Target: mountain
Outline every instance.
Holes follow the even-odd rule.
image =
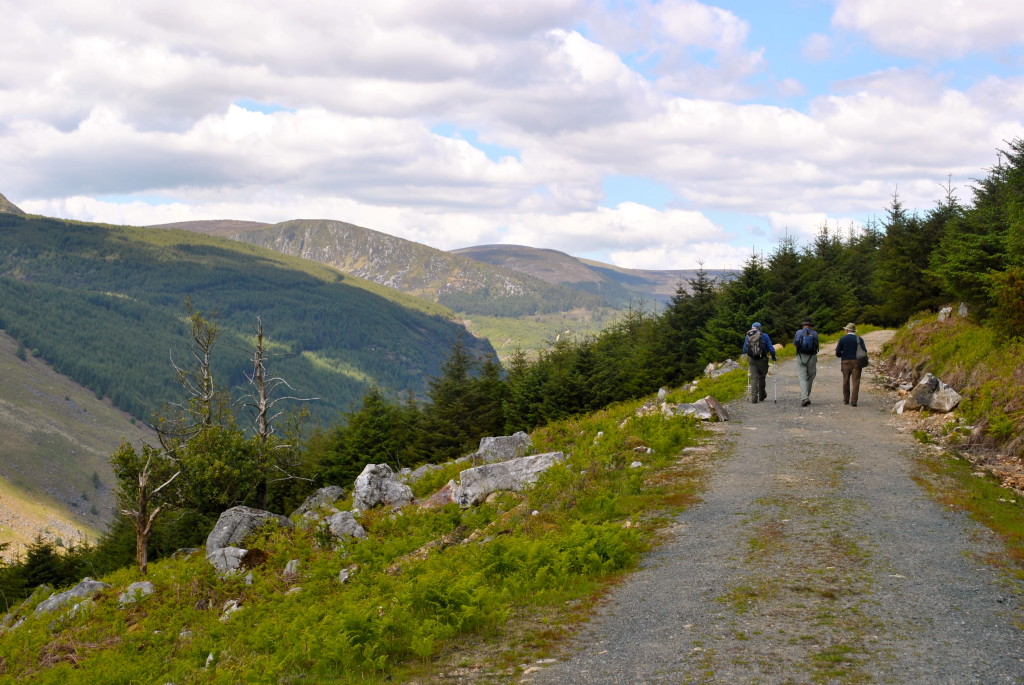
[[[24,216],[25,214],[22,210],[9,201],[6,197],[0,194],[0,214],[10,214],[18,216]]]
[[[425,298],[462,313],[517,317],[565,311],[580,307],[599,308],[607,304],[600,296],[556,284],[513,270],[498,268],[411,241],[344,222],[324,220],[294,220],[260,228],[231,233],[233,239],[329,265],[345,273],[354,275],[406,293]],[[209,231],[211,226],[190,222],[180,226],[193,230]]]
[[[190,364],[185,300],[215,320],[221,332],[214,358],[214,373],[222,387],[236,389],[245,386],[256,320],[261,318],[271,347],[270,371],[287,379],[299,396],[320,398],[308,406],[318,416],[334,420],[376,384],[389,393],[410,392],[421,397],[460,337],[475,355],[494,354],[489,342],[470,336],[450,310],[320,265],[236,241],[185,231],[94,224],[0,213],[0,328],[64,374],[144,421],[165,403],[182,397],[169,361]]]
[[[259,229],[271,225],[261,222],[238,220],[199,220],[195,221],[176,222],[150,226],[148,228],[189,230],[210,235],[228,237],[237,233]]]
[[[14,543],[7,553],[9,559],[40,534],[50,541],[58,539],[65,543],[94,538],[110,518],[114,504],[112,488],[114,480],[108,458],[123,438],[154,440],[149,429],[109,403],[96,398],[94,393],[59,374],[7,335],[0,332],[0,440],[3,455],[0,461],[0,543]]]
[[[484,245],[453,250],[452,253],[530,275],[550,283],[571,287],[600,295],[613,305],[622,308],[641,298],[663,302],[670,300],[680,283],[686,283],[697,275],[697,270],[643,270],[622,268],[592,260],[577,258],[556,250],[514,245]],[[721,277],[729,272],[722,270],[707,270],[711,277]]]

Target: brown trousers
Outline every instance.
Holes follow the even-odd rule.
[[[843,395],[844,403],[857,404],[862,370],[859,366],[857,359],[845,359],[841,361],[841,369],[843,381]]]

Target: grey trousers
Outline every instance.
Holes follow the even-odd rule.
[[[813,354],[807,355],[798,353],[796,356],[797,374],[799,381],[802,400],[808,400],[811,393],[814,380],[816,376],[816,370],[817,356]]]

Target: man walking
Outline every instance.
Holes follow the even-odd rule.
[[[796,332],[794,339],[794,346],[796,350],[797,373],[800,385],[801,395],[801,406],[806,408],[811,402],[809,398],[816,375],[816,368],[817,354],[819,350],[819,334],[812,328],[813,324],[808,318],[801,323],[801,329]]]
[[[767,399],[766,384],[766,376],[768,372],[768,356],[773,360],[777,359],[773,344],[769,336],[761,331],[761,326],[760,322],[754,322],[745,337],[742,352],[749,358],[748,370],[750,386],[750,402],[755,403]]]
[[[837,343],[835,354],[841,358],[841,367],[843,382],[843,391],[844,403],[856,407],[858,402],[859,388],[862,370],[858,362],[858,348],[864,350],[866,355],[866,346],[862,338],[856,334],[856,326],[852,322],[843,327],[847,334],[842,336]]]

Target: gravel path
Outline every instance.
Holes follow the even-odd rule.
[[[778,403],[772,401],[774,379],[769,376],[769,401],[755,405],[738,401],[729,407],[735,419],[724,425],[720,452],[709,465],[708,488],[701,503],[676,518],[674,535],[648,557],[641,569],[615,591],[567,649],[567,658],[524,676],[523,682],[539,684],[664,683],[1024,683],[1024,635],[1021,630],[1021,587],[982,561],[997,546],[986,529],[934,502],[911,480],[913,451],[922,448],[895,427],[888,412],[893,398],[875,388],[866,373],[858,408],[843,406],[838,362],[828,348],[821,354],[811,406],[801,409],[793,361],[778,365]],[[868,336],[869,348],[879,344],[880,335]]]

